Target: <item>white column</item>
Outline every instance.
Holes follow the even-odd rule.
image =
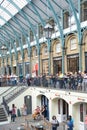
[[[52,101],[53,100],[49,99],[49,119],[51,122],[52,119],[52,115],[53,117],[52,112]]]
[[[70,115],[74,114],[72,112],[72,105],[70,101],[69,104],[69,115]]]

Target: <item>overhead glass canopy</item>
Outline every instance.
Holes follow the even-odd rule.
[[[26,4],[27,6],[28,1],[26,0],[0,0],[0,26],[3,26],[7,21],[11,19],[11,17],[12,17],[19,12],[19,9],[22,9]],[[10,16],[8,12],[10,12],[11,15]],[[15,6],[16,5],[18,6]],[[17,7],[18,7],[18,8],[17,9]]]

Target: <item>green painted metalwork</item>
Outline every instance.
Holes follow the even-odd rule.
[[[13,45],[13,41],[10,37],[10,46],[11,44],[15,51],[15,57],[17,58],[18,55],[17,50],[14,44]],[[10,59],[12,59],[12,55],[10,50],[12,49],[10,47],[9,49],[10,55]],[[5,29],[5,31],[7,34],[9,38],[9,35],[7,31]],[[11,72],[12,70],[12,62],[11,64]]]
[[[30,67],[29,65],[30,72],[30,76],[32,76],[32,71],[31,73],[32,69],[32,65],[31,58],[31,53],[30,40],[30,29],[28,29],[28,38],[27,39],[28,47],[27,51],[28,49],[28,55],[30,58]]]
[[[73,3],[72,0],[66,0],[70,6],[72,10],[73,14],[74,15],[77,27],[78,38],[79,52],[79,70],[82,71],[82,53],[81,42],[82,34],[81,36],[81,31],[80,20],[78,18],[76,13],[78,13],[76,11]],[[80,0],[78,2],[79,4],[79,8],[80,6]],[[80,7],[79,10],[80,12]]]
[[[36,13],[40,20],[43,26],[45,26],[46,23],[45,22],[40,15],[40,13],[39,13],[34,5],[34,4],[31,0],[30,4]]]
[[[38,37],[38,42],[36,46],[37,47],[38,55],[38,73],[40,76],[40,48],[39,39]],[[39,29],[38,24],[37,26],[37,30],[40,30]],[[40,31],[36,31],[38,32]],[[38,34],[37,33],[37,35],[38,35]]]
[[[16,36],[19,42],[20,43],[19,39],[18,38],[19,38],[17,34],[17,33],[11,26],[10,24],[10,26],[11,28],[15,36]],[[10,54],[10,59],[12,59],[12,56]],[[11,69],[12,69],[12,61],[11,63]],[[9,25],[8,22],[7,25]],[[18,54],[17,52],[16,54]],[[21,50],[21,52],[22,52],[22,51]],[[17,57],[16,58],[17,60]],[[11,71],[12,71],[12,70],[11,70]]]
[[[28,29],[28,35],[26,36],[26,40],[28,47],[27,49],[28,53],[28,57],[30,57],[30,34],[29,36],[30,32],[30,29]]]
[[[21,15],[25,18],[23,19],[26,19],[29,24],[29,26],[31,29],[35,37],[36,41],[37,44],[38,42],[38,38],[37,37],[33,26],[26,14],[25,14],[23,10],[20,11]]]
[[[16,33],[15,31],[11,26],[11,24],[9,25],[9,23],[6,24],[11,27],[12,31],[13,30],[14,35],[18,36],[17,35],[17,31]],[[10,37],[10,36],[6,29],[4,27],[5,32],[8,33],[8,37]],[[4,20],[5,22],[6,20],[2,17],[0,15],[0,18]],[[0,28],[3,29],[3,27]],[[14,46],[13,45],[13,47],[14,47]],[[15,47],[15,49],[16,49],[16,48]]]
[[[11,38],[10,35],[7,31],[7,30],[4,29],[4,30],[8,36],[9,37],[10,37],[10,42],[11,41],[10,43],[12,43],[12,47],[14,48],[15,52],[15,56],[17,56],[17,48],[14,46],[13,41],[14,41],[12,37]],[[3,26],[3,28],[4,28],[4,27]]]
[[[35,37],[37,45],[38,44],[39,44],[36,34],[34,28],[32,24],[28,18],[26,14],[25,15],[22,9],[20,12],[23,17],[27,20],[32,31]],[[30,47],[28,45],[29,48],[27,49],[30,49]]]
[[[60,8],[62,10],[64,9],[58,4],[59,3],[55,0],[52,1],[58,6],[56,7]]]
[[[59,19],[54,10],[54,9],[51,4],[49,0],[47,0],[50,8],[52,11],[54,15],[54,19],[56,22],[58,26],[60,34],[61,42],[62,48],[64,48],[64,43],[63,30],[61,26],[60,25]],[[66,72],[65,71],[65,70],[64,67],[65,69],[64,64],[64,54],[62,50],[62,73]]]
[[[35,7],[40,11],[47,16],[49,15],[45,12],[39,7],[35,5],[33,1],[32,0],[32,5],[33,3]],[[36,14],[37,16],[37,14],[34,10],[34,14]],[[42,0],[39,1],[44,2]],[[30,0],[26,0],[28,1]]]
[[[13,19],[16,23],[16,24],[20,26],[21,30],[25,36],[25,31],[24,30],[18,21],[14,16]],[[13,2],[14,1],[7,0],[10,2],[19,10],[21,9]],[[7,9],[3,8],[8,14],[9,15],[12,17],[12,15]],[[20,43],[21,47],[21,53],[23,57],[23,48],[21,44]]]
[[[80,30],[77,31],[81,31],[80,32],[79,36],[80,34],[79,39],[79,70],[82,71],[83,70],[82,67],[82,42],[81,44],[82,38],[81,27],[80,25]],[[81,12],[81,8],[80,1],[82,0],[78,0],[78,6],[79,18],[79,23],[81,18],[81,16],[80,18]]]
[[[20,40],[19,43],[21,48],[21,53],[23,58],[23,47],[22,44],[20,43]],[[5,9],[5,10],[11,16],[12,16],[10,12],[4,8],[2,8]],[[14,29],[11,27],[13,29],[13,31],[15,33],[14,35],[17,35],[17,33],[15,33]],[[6,22],[6,20],[3,18],[2,19]],[[19,24],[16,19],[17,24]],[[19,27],[22,28],[22,26]],[[17,62],[16,62],[16,65],[17,65]],[[18,58],[16,57],[16,59]],[[11,23],[10,26],[11,26]],[[11,54],[10,57],[11,57]],[[15,20],[15,19],[14,19]],[[8,23],[7,23],[8,24]],[[24,32],[23,32],[24,33]],[[19,40],[19,39],[18,39]],[[16,51],[17,52],[17,51]],[[17,53],[16,53],[17,54]],[[12,64],[12,63],[11,63]],[[11,65],[12,66],[12,65]],[[12,67],[11,67],[12,68]]]
[[[24,27],[23,29],[19,22],[18,21],[15,17],[16,16],[13,17],[14,16],[10,13],[12,12],[10,12],[5,8],[1,6],[0,8],[3,10],[10,16],[14,18],[13,19],[20,27],[21,29],[22,28],[22,32],[25,34],[24,29]],[[16,6],[17,5],[13,3],[15,2],[11,2],[14,4],[18,10],[21,9],[17,6]],[[9,1],[10,1],[11,0],[9,0]],[[5,19],[5,21],[6,21],[6,20]]]
[[[48,18],[50,16],[45,12],[44,12],[39,8],[40,11],[44,13]],[[46,7],[47,5],[43,0],[40,0]],[[51,9],[49,7],[46,8]]]
[[[31,7],[31,5],[35,12],[35,11],[40,20],[41,21],[42,25],[44,27],[46,23],[44,21],[35,7],[35,8],[34,3],[30,2]],[[38,51],[38,68],[39,68],[39,70],[38,70],[38,74],[40,74],[40,46],[39,46],[39,41],[37,41],[37,45],[36,45],[37,51]],[[38,26],[38,25],[37,25]],[[37,28],[38,28],[38,27]]]

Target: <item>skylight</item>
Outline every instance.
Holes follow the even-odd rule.
[[[28,1],[26,0],[0,0],[0,26],[3,26],[6,22],[10,20],[12,16],[13,17],[17,12],[18,14],[18,11],[24,7],[26,4],[27,6]]]

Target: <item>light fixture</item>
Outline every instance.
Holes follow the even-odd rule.
[[[46,39],[50,39],[52,34],[53,28],[48,22],[44,28],[45,35]]]
[[[53,29],[53,28],[48,22],[44,28],[45,38],[47,39],[47,43],[49,55],[48,67],[49,65],[48,70],[48,75],[52,74],[51,73],[51,53],[50,55],[51,51],[51,40],[50,42],[52,33]]]

